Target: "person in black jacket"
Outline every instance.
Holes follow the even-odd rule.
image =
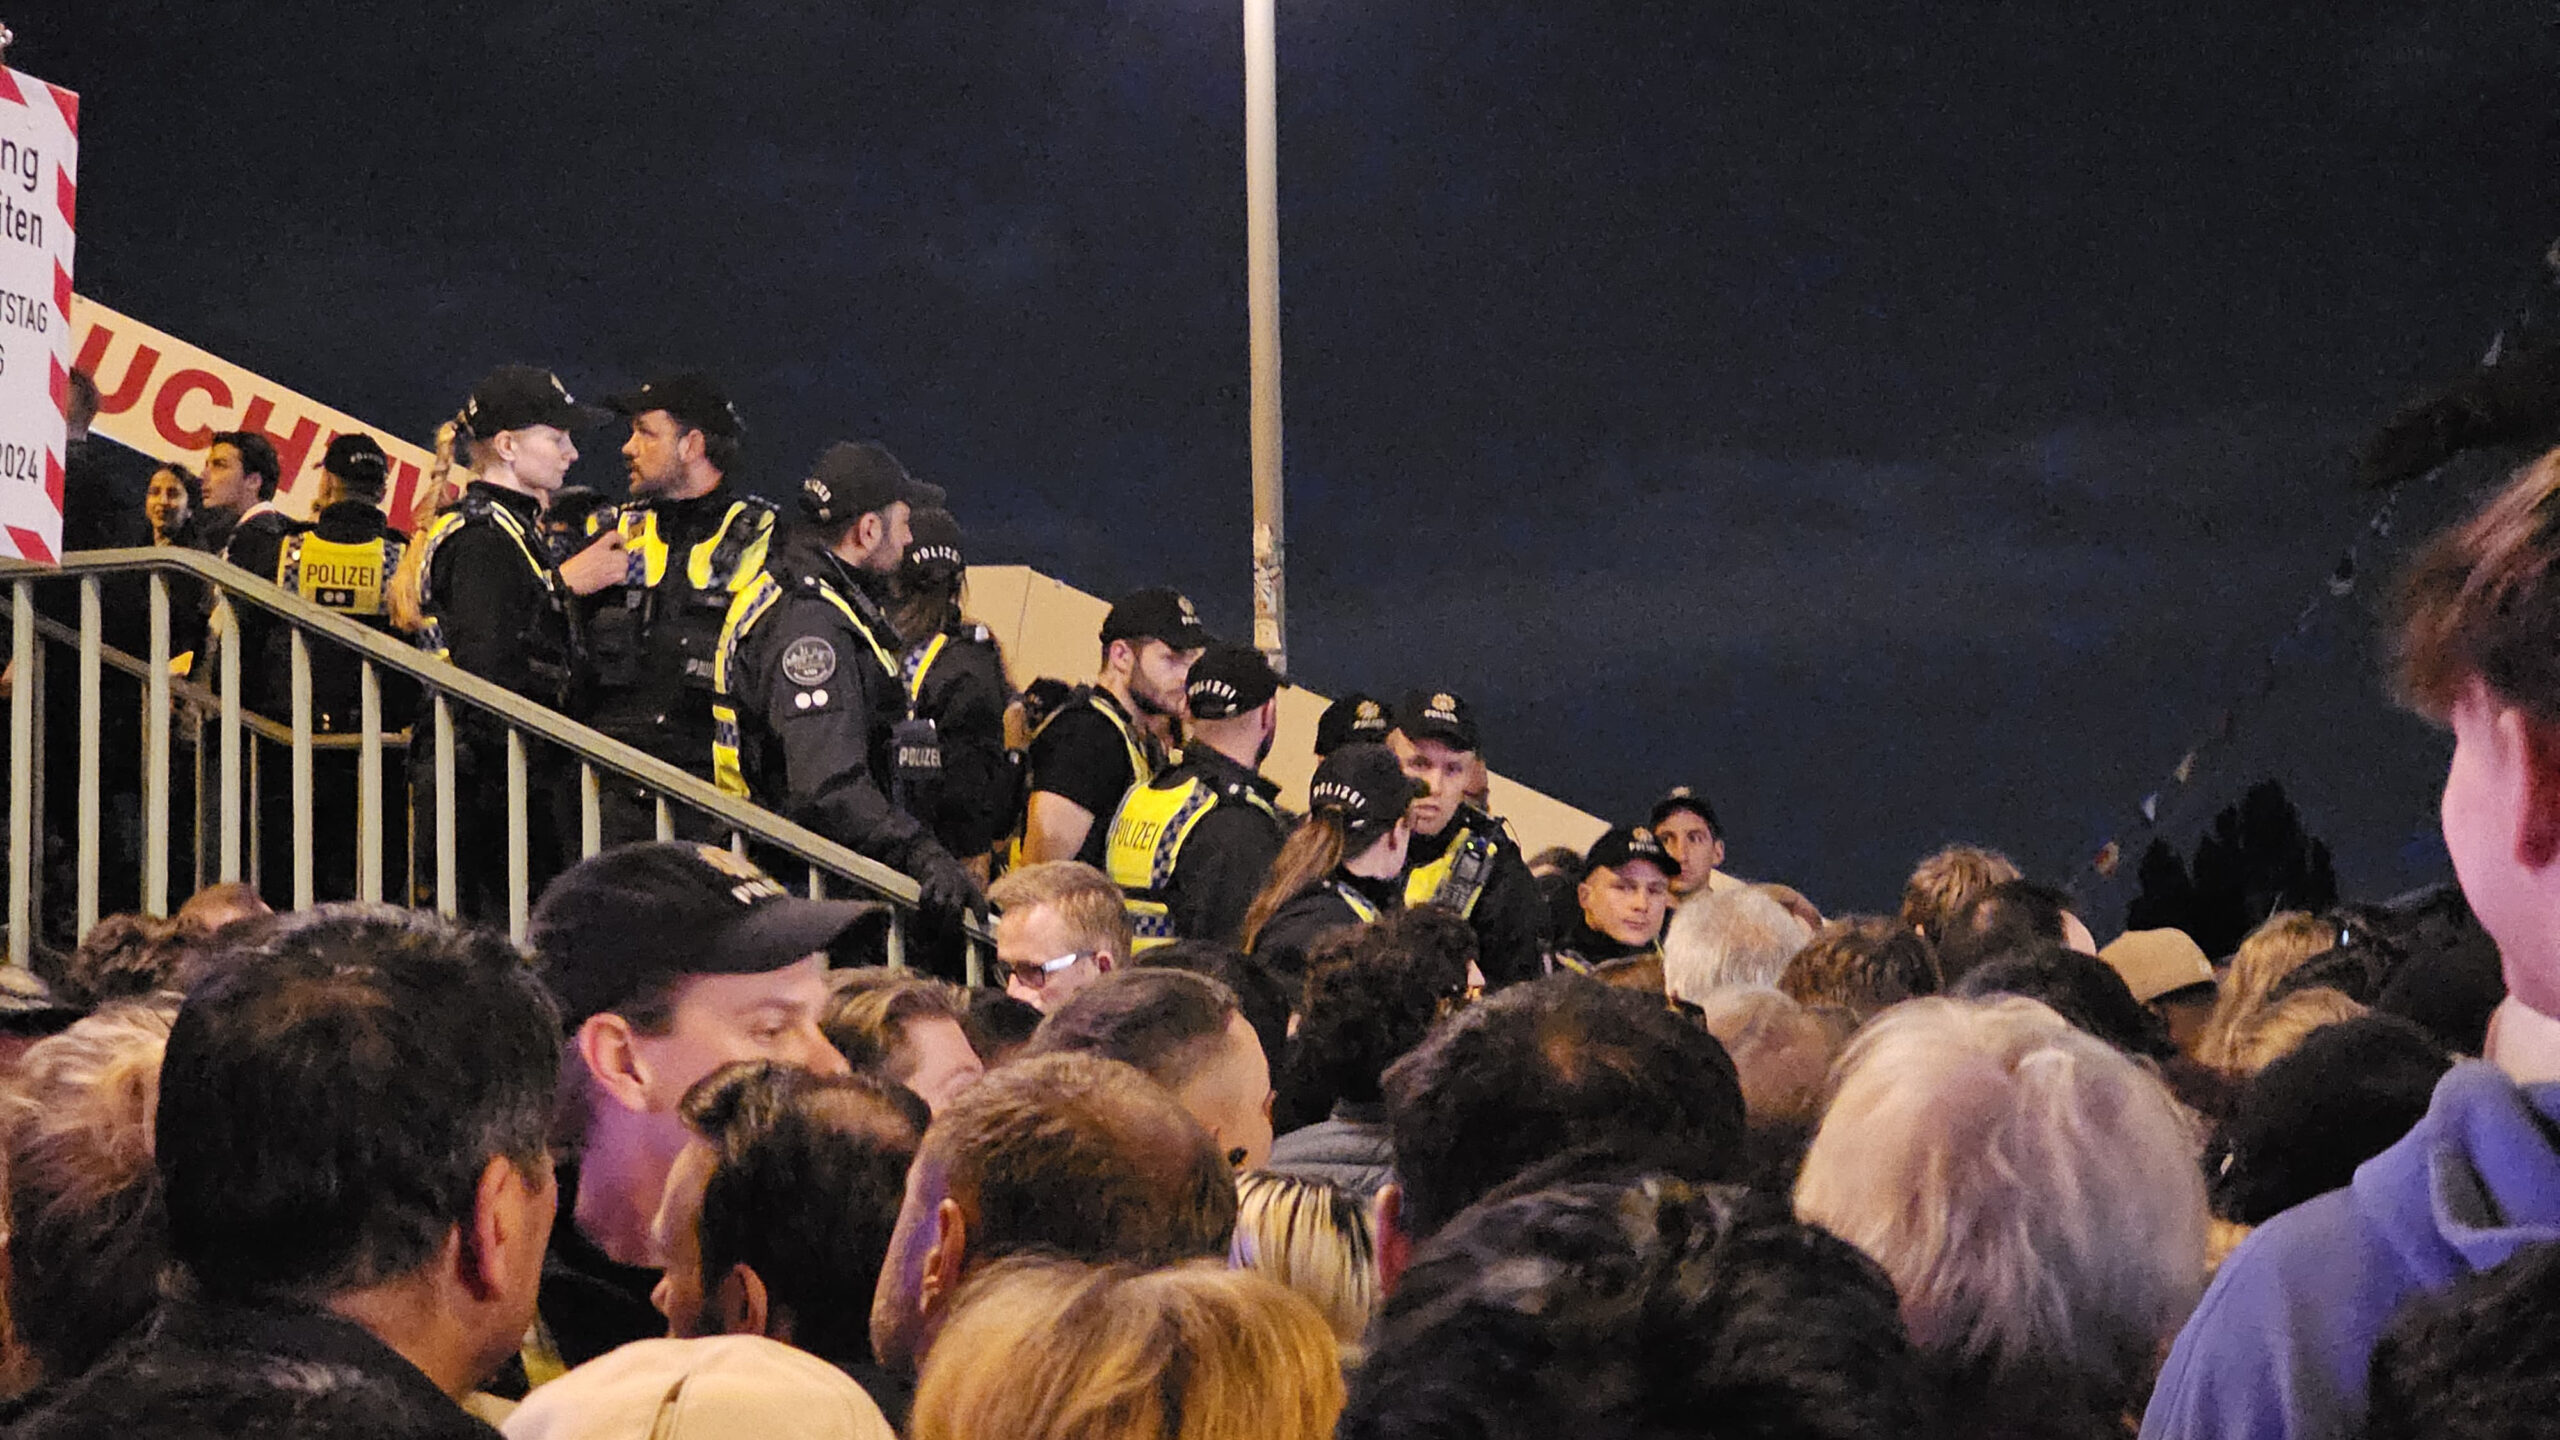
[[[1419,790],[1384,745],[1351,742],[1332,750],[1318,766],[1309,786],[1310,813],[1290,836],[1247,912],[1242,939],[1257,966],[1273,976],[1298,1007],[1311,946],[1332,931],[1371,923],[1403,906],[1403,874],[1412,831],[1407,811]]]
[[[1011,694],[999,645],[987,627],[964,619],[960,603],[966,576],[962,529],[948,510],[927,507],[912,513],[912,538],[899,571],[892,620],[905,648],[905,680],[911,709],[911,736],[899,746],[902,761],[922,745],[930,765],[900,764],[901,804],[926,822],[942,845],[984,879],[995,842],[1012,828],[1018,803],[1016,773],[1006,746],[1004,716]]]
[[[1548,954],[1550,967],[1588,974],[1610,962],[1660,954],[1660,941],[1670,903],[1670,882],[1681,868],[1647,826],[1621,827],[1608,831],[1586,854],[1576,892],[1577,906],[1572,925]]]
[[[1180,938],[1234,943],[1254,896],[1281,848],[1283,831],[1276,803],[1277,788],[1258,772],[1276,737],[1279,678],[1259,652],[1241,645],[1211,646],[1189,670],[1186,695],[1194,732],[1180,763],[1123,796],[1107,830],[1106,871],[1126,895],[1139,953]]]
[[[1479,731],[1469,706],[1458,696],[1442,691],[1415,694],[1395,710],[1397,728],[1389,739],[1407,773],[1425,788],[1412,806],[1414,837],[1408,857],[1405,904],[1438,903],[1468,919],[1479,935],[1481,969],[1492,988],[1539,976],[1547,916],[1544,897],[1503,822],[1467,802],[1465,796],[1479,769]]]

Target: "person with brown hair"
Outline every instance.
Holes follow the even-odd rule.
[[[1417,790],[1390,749],[1381,744],[1354,742],[1338,746],[1320,762],[1309,786],[1310,812],[1288,838],[1247,911],[1242,932],[1242,947],[1284,987],[1294,1011],[1300,1006],[1310,946],[1329,932],[1372,923],[1403,905],[1403,871],[1412,831],[1407,812]]]
[[[1942,987],[1934,956],[1926,939],[1904,923],[1879,916],[1849,915],[1832,920],[1817,931],[1812,941],[1788,961],[1777,988],[1804,1005],[1835,1005],[1851,1012],[1860,1023],[1900,1001],[1938,993]]]
[[[1971,844],[1952,844],[1922,858],[1906,881],[1898,919],[1934,944],[1941,938],[1945,920],[1973,898],[1997,884],[2023,879],[2023,871],[2003,853]]]
[[[820,1023],[822,1031],[857,1072],[873,1072],[914,1092],[935,1113],[986,1072],[967,1034],[968,1004],[965,991],[944,981],[907,976],[857,987],[840,984]]]
[[[1217,980],[1189,971],[1153,967],[1120,973],[1091,986],[1045,1020],[1025,1054],[1089,1053],[1131,1064],[1170,1093],[1205,1127],[1237,1170],[1261,1168],[1271,1151],[1273,1095],[1267,1055],[1235,992]]]
[[[969,1284],[924,1370],[910,1434],[922,1440],[1331,1440],[1346,1393],[1332,1332],[1309,1301],[1259,1273],[1194,1263],[1155,1271],[1042,1258],[1008,1262]]]
[[[1085,1054],[1049,1054],[1012,1062],[960,1096],[929,1128],[913,1166],[872,1306],[870,1329],[874,1352],[883,1365],[913,1370],[936,1344],[962,1283],[1007,1257],[1038,1253],[1092,1262],[1159,1266],[1227,1254],[1238,1208],[1233,1172],[1207,1132],[1166,1091],[1130,1065]]]

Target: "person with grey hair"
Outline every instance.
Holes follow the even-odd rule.
[[[1812,940],[1813,930],[1776,899],[1757,887],[1704,893],[1675,911],[1663,940],[1666,989],[1672,998],[1698,1004],[1719,988],[1746,985],[1775,987],[1791,959]]]

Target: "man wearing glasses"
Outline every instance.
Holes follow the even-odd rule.
[[[1006,993],[1046,1013],[1053,1013],[1081,989],[1123,965],[1131,950],[1130,926],[1122,891],[1100,870],[1073,860],[1035,864],[1009,872],[990,889],[989,900],[999,913],[996,924],[997,958],[1006,973]]]

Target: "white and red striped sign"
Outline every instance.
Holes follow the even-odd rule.
[[[60,549],[70,349],[78,104],[75,93],[0,67],[0,556],[52,562]]]
[[[73,365],[98,385],[101,407],[92,432],[163,461],[182,463],[200,472],[215,433],[240,429],[266,435],[277,448],[282,478],[277,501],[290,512],[307,519],[327,444],[336,435],[364,431],[380,442],[393,463],[385,510],[404,525],[420,478],[432,470],[433,453],[87,298],[72,296]]]

